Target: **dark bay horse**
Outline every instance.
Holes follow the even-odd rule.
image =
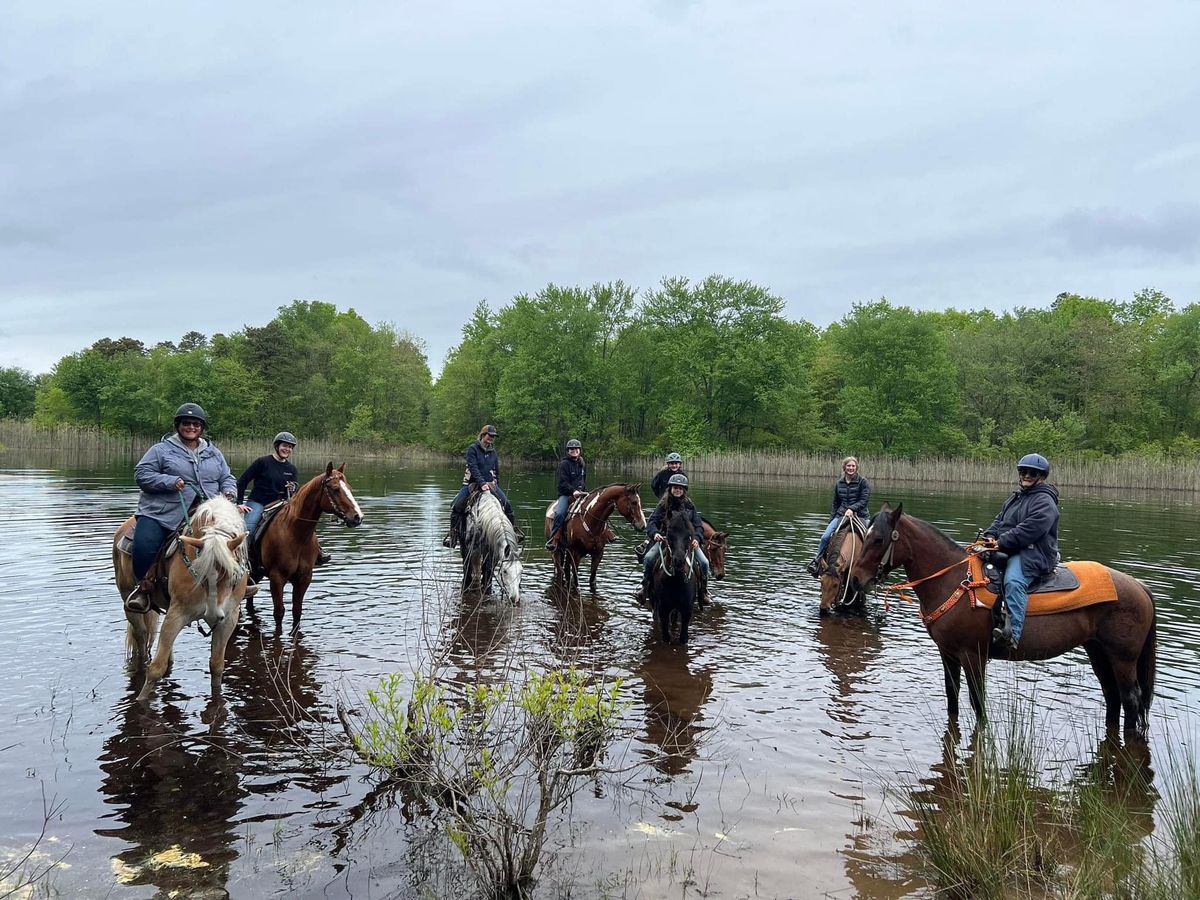
[[[614,483],[594,490],[571,504],[558,537],[554,558],[555,564],[554,583],[578,592],[578,576],[580,560],[586,555],[591,557],[590,588],[593,593],[597,590],[596,575],[607,545],[616,537],[607,527],[608,520],[614,512],[618,512],[635,528],[645,531],[646,523],[639,492],[640,484]],[[547,539],[553,526],[553,512],[555,503],[551,503],[547,510],[545,522],[545,532]]]
[[[683,509],[668,507],[661,531],[665,539],[660,544],[661,554],[652,571],[649,601],[660,626],[663,643],[671,644],[672,616],[678,619],[680,644],[686,644],[696,588],[693,569],[691,544],[696,537],[690,513]]]
[[[862,612],[865,608],[865,594],[861,589],[855,590],[851,585],[850,570],[861,555],[863,544],[861,533],[866,529],[857,519],[849,519],[845,527],[839,527],[832,537],[825,555],[827,565],[820,578],[820,612],[823,616],[833,611]]]
[[[304,597],[311,582],[313,569],[319,550],[315,527],[323,513],[331,513],[349,527],[357,527],[363,519],[363,513],[344,474],[344,464],[335,469],[330,461],[324,472],[313,477],[298,490],[267,525],[258,542],[258,556],[270,584],[276,633],[281,634],[284,615],[284,587],[289,583],[292,588],[292,633],[298,631],[302,614]],[[248,610],[253,611],[253,599],[248,601]]]
[[[989,657],[1028,660],[1053,658],[1082,645],[1104,692],[1107,729],[1116,731],[1124,708],[1126,734],[1145,734],[1153,693],[1156,668],[1156,618],[1152,595],[1139,580],[1110,568],[1117,599],[1063,612],[1028,617],[1016,654],[991,647],[992,614],[988,608],[975,608],[965,595],[950,601],[967,576],[967,551],[929,523],[902,513],[902,505],[891,511],[886,504],[873,519],[865,537],[862,555],[850,572],[857,588],[870,589],[893,568],[902,566],[919,599],[922,618],[942,657],[948,716],[957,719],[961,673],[965,668],[971,704],[978,718],[984,717],[984,680]]]
[[[220,698],[226,646],[236,627],[248,578],[243,545],[246,535],[242,516],[226,498],[219,496],[202,503],[190,520],[191,535],[180,535],[178,546],[165,562],[167,569],[167,594],[153,598],[150,611],[143,613],[125,611],[127,621],[126,650],[137,669],[141,669],[149,654],[159,616],[154,606],[166,607],[156,652],[146,671],[144,683],[136,699],[147,700],[171,663],[174,642],[181,630],[203,618],[211,629],[210,672],[212,698]],[[136,585],[131,557],[118,547],[121,536],[133,525],[134,517],[129,517],[114,534],[113,563],[118,590],[124,599]]]

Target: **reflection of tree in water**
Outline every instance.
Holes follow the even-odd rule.
[[[651,760],[652,765],[665,775],[674,776],[686,772],[697,755],[704,731],[702,709],[713,691],[713,668],[706,666],[692,670],[691,652],[687,646],[665,645],[651,636],[635,673],[643,682],[643,710],[648,741],[660,749]]]
[[[108,804],[119,808],[108,817],[116,823],[96,830],[97,835],[117,838],[133,845],[115,856],[118,876],[130,884],[155,884],[162,896],[225,897],[230,866],[239,854],[235,848],[239,840],[235,820],[247,791],[240,783],[241,757],[228,749],[226,738],[217,727],[210,735],[189,735],[185,712],[175,702],[165,698],[161,714],[131,700],[124,700],[117,732],[107,739],[98,763],[105,774],[100,786]]]
[[[870,669],[883,651],[883,643],[875,623],[866,618],[856,617],[831,616],[819,618],[816,624],[816,647],[818,655],[833,677],[835,691],[827,713],[830,719],[848,725],[860,725],[862,702],[855,697],[867,694],[865,683]]]

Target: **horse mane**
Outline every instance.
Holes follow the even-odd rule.
[[[225,497],[219,495],[203,503],[192,518],[192,531],[205,543],[189,568],[197,582],[207,582],[212,576],[234,580],[242,575],[243,567],[241,562],[228,547],[228,540],[245,534],[244,520],[234,505]]]
[[[958,552],[962,551],[963,547],[934,525],[924,520],[905,514],[904,518],[911,520],[918,528],[927,534],[940,540],[945,548]]]
[[[488,543],[494,545],[504,538],[516,543],[516,535],[512,525],[505,514],[501,502],[488,491],[475,502],[474,513],[481,532]]]

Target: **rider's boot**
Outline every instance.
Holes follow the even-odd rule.
[[[314,564],[317,568],[330,562],[332,558],[330,554],[325,553],[322,548],[318,544],[318,553]]]
[[[443,547],[450,548],[457,546],[460,538],[460,529],[462,516],[452,511],[449,531],[443,539],[442,543]]]
[[[646,554],[650,545],[651,541],[647,539],[635,549],[635,555],[639,563],[643,563]]]
[[[154,579],[152,575],[146,575],[124,600],[124,608],[129,612],[137,614],[145,613],[150,610],[150,598],[154,588]]]
[[[648,606],[649,604],[651,581],[651,575],[644,572],[641,584],[638,590],[635,594],[635,600],[639,605]]]
[[[709,599],[708,580],[707,576],[702,576],[699,583],[697,594],[697,600],[698,606],[703,607],[707,605]]]
[[[1017,643],[1013,637],[1010,618],[1002,596],[995,601],[1001,605],[1000,623],[993,628],[991,636],[993,644],[999,648],[1012,651],[1016,649]]]
[[[815,558],[806,565],[806,570],[813,578],[820,578],[823,570],[823,563],[822,554],[818,554]]]

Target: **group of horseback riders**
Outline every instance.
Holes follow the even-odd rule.
[[[298,440],[287,430],[274,436],[273,453],[258,458],[235,480],[222,452],[204,437],[208,417],[197,403],[185,403],[176,410],[173,431],[151,447],[134,468],[140,491],[132,549],[133,572],[138,584],[124,602],[130,612],[146,612],[153,587],[151,568],[161,546],[181,527],[191,502],[224,493],[243,512],[248,535],[253,533],[266,508],[287,499],[297,489],[298,473],[290,458]],[[1058,561],[1058,492],[1047,481],[1051,466],[1044,456],[1034,453],[1023,456],[1017,466],[1019,485],[981,536],[1003,555],[1003,592],[1007,614],[993,632],[994,642],[1016,649],[1023,629],[1030,584],[1053,571]],[[641,596],[647,596],[654,565],[661,559],[662,528],[668,514],[681,509],[692,521],[696,537],[692,541],[693,564],[700,577],[700,598],[705,597],[709,565],[698,536],[703,535],[703,519],[689,495],[689,482],[680,454],[671,452],[650,483],[658,504],[646,524],[646,540],[637,550],[644,567]],[[450,529],[442,544],[452,548],[460,541],[471,494],[488,491],[499,500],[520,541],[525,537],[516,525],[512,505],[501,488],[496,426],[487,424],[466,451],[463,484],[452,505]],[[819,578],[831,564],[825,558],[832,536],[841,528],[867,529],[871,488],[854,456],[842,460],[841,475],[834,484],[830,521],[822,533],[814,559],[805,568]],[[558,468],[553,524],[546,548],[555,552],[572,502],[586,495],[586,467],[579,439],[570,439]],[[319,551],[318,566],[331,558]]]
[[[992,523],[981,532],[982,539],[994,544],[994,559],[1003,565],[1003,593],[1005,614],[992,633],[993,643],[1015,651],[1023,629],[1030,585],[1054,571],[1059,560],[1058,541],[1059,510],[1057,488],[1047,483],[1051,464],[1042,454],[1032,453],[1022,457],[1017,464],[1018,488],[1005,501]],[[833,534],[844,528],[855,528],[865,532],[869,518],[870,483],[858,472],[858,460],[851,455],[842,461],[842,476],[835,482],[830,520],[821,537],[816,555],[806,568],[813,577],[821,577],[832,563],[825,558]]]
[[[247,534],[252,536],[266,509],[289,498],[298,487],[298,472],[290,457],[298,443],[293,433],[285,431],[275,435],[272,453],[258,458],[235,480],[223,453],[203,435],[208,423],[206,413],[197,403],[185,403],[178,408],[173,420],[174,430],[152,446],[135,466],[135,476],[140,492],[131,552],[136,587],[125,599],[125,609],[138,614],[149,610],[154,586],[152,568],[161,547],[178,531],[193,504],[213,496],[224,495],[243,513]],[[331,557],[318,549],[317,566],[329,562]],[[245,491],[253,483],[248,499]]]

